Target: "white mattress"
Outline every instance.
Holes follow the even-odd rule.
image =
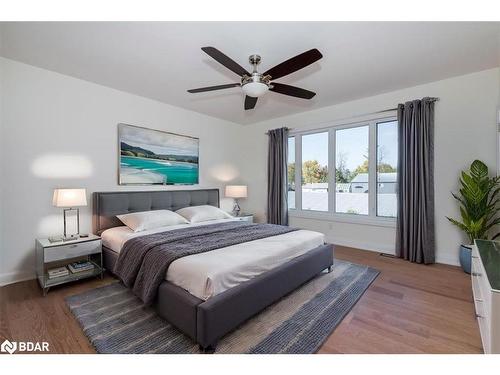
[[[183,288],[196,297],[205,300],[277,267],[296,257],[300,256],[324,243],[324,234],[307,230],[299,230],[280,235],[243,243],[207,252],[188,256],[176,260],[169,266],[165,279]],[[206,225],[221,222],[226,222],[232,219],[224,219],[207,222],[192,224],[184,224],[166,227],[135,233],[125,226],[112,228],[105,231],[101,234],[103,245],[119,253],[127,240],[134,237],[192,226]]]

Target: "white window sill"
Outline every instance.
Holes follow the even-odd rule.
[[[288,216],[298,218],[320,220],[332,222],[338,222],[385,227],[396,227],[396,218],[376,217],[368,216],[364,215],[342,214],[327,212],[290,209]]]

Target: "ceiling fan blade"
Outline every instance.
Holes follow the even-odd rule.
[[[262,75],[270,75],[273,80],[277,79],[292,73],[305,67],[315,62],[323,57],[319,50],[315,49],[310,50],[289,59],[281,63],[267,71]]]
[[[251,74],[245,69],[233,60],[215,48],[213,47],[202,47],[201,49],[206,53],[213,58],[218,62],[227,68],[240,76],[246,75],[250,76]]]
[[[231,83],[233,84],[229,84],[214,86],[200,88],[187,90],[190,93],[198,93],[203,92],[212,91],[230,88],[242,86],[241,85],[240,83]]]
[[[245,110],[253,109],[255,106],[258,98],[256,97],[251,97],[247,95],[245,98],[244,107]]]
[[[305,99],[309,99],[313,98],[316,94],[314,92],[297,87],[279,83],[273,82],[271,85],[273,86],[270,90],[278,93],[295,97]]]

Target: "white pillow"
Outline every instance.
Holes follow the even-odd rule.
[[[116,217],[128,227],[135,232],[138,232],[165,226],[169,226],[181,224],[188,224],[189,222],[179,214],[169,210],[155,210],[151,211],[147,211],[118,215]]]
[[[206,205],[199,206],[186,207],[178,210],[175,212],[187,219],[190,223],[194,223],[213,220],[221,219],[232,218],[232,216],[226,212],[214,206]]]

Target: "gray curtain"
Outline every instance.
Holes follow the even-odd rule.
[[[288,128],[281,128],[268,131],[269,143],[268,152],[267,185],[268,189],[267,206],[267,222],[273,224],[288,225],[287,183],[287,169],[288,147]]]
[[[399,154],[398,171],[398,208],[396,238],[396,255],[412,262],[429,264],[435,262],[434,204],[434,183],[433,179],[434,145],[433,137],[434,117],[434,104],[435,98],[425,98],[397,105],[399,143],[398,150]]]

